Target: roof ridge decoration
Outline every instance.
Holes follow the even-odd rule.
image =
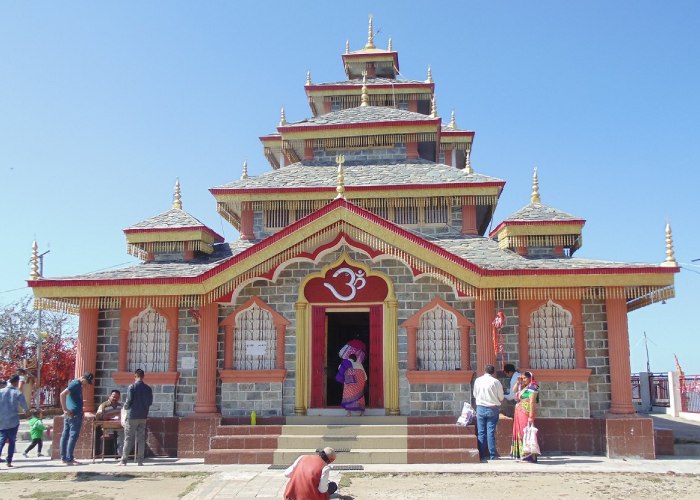
[[[307,70],[306,77],[306,86],[308,86],[312,85],[311,76],[310,70]]]
[[[392,39],[393,38],[389,37],[388,42],[388,51],[391,52],[393,51],[392,46]]]
[[[279,126],[283,126],[287,124],[286,116],[285,111],[283,106],[281,109],[281,110]]]
[[[368,34],[368,39],[366,44],[364,48],[367,49],[374,49],[376,48],[373,41],[373,37],[374,35],[373,30],[372,15],[369,15]]]
[[[179,178],[176,178],[176,181],[174,189],[174,195],[172,208],[182,210],[181,189],[179,181]]]
[[[542,204],[539,192],[539,187],[537,171],[537,167],[534,167],[533,180],[531,198],[531,204]]]
[[[437,118],[437,111],[436,98],[434,94],[431,100],[431,110],[430,117],[433,118]]]
[[[672,233],[670,223],[667,223],[665,228],[666,238],[666,256],[665,260],[661,264],[662,267],[679,267],[679,266],[675,258],[673,244]]]
[[[350,52],[350,47],[349,40],[346,39],[345,48],[345,54],[349,54]]]
[[[32,245],[32,255],[30,261],[30,280],[38,280],[40,276],[39,269],[39,265],[38,246],[35,240]]]
[[[244,160],[243,164],[242,171],[241,179],[247,179],[248,177],[247,160]]]
[[[363,78],[363,82],[361,92],[361,106],[364,107],[369,106],[369,97],[368,97],[366,81],[367,71],[363,71],[362,74]]]
[[[427,77],[425,81],[425,83],[433,83],[433,80],[431,67],[429,64],[427,72]]]
[[[344,155],[340,154],[336,156],[336,161],[338,165],[337,185],[336,189],[337,195],[335,199],[345,199],[344,194],[345,190],[344,183],[344,173],[343,164],[345,161]]]
[[[473,174],[474,172],[471,163],[470,158],[471,150],[466,148],[465,153],[465,170],[467,174]]]
[[[452,109],[450,123],[449,121],[448,127],[452,129],[456,129],[457,128],[456,124],[455,115],[455,111],[453,110]]]

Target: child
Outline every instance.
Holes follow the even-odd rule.
[[[38,410],[32,410],[31,414],[32,416],[29,421],[30,433],[32,440],[31,444],[26,449],[23,453],[24,458],[28,458],[28,452],[37,446],[38,451],[37,456],[42,458],[43,435],[46,428],[41,420],[42,416],[42,412],[39,408]]]

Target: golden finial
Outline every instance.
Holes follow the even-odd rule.
[[[438,116],[437,113],[436,99],[434,95],[433,96],[431,102],[431,112],[430,116],[433,118],[435,118]]]
[[[361,93],[361,105],[362,107],[369,106],[369,99],[367,89],[366,81],[367,71],[362,71],[363,81]]]
[[[287,122],[284,108],[282,106],[281,111],[281,116],[279,124],[279,126],[282,126],[287,124]]]
[[[452,129],[456,129],[455,113],[454,110],[451,113],[451,119],[448,125],[448,127]]]
[[[38,246],[36,241],[34,241],[32,247],[32,255],[30,261],[30,265],[31,269],[30,274],[30,280],[36,280],[40,278],[39,267]]]
[[[248,171],[247,160],[244,160],[243,165],[241,179],[247,179],[248,177]]]
[[[470,158],[470,150],[465,150],[465,170],[467,174],[474,174],[473,169],[471,165]]]
[[[674,254],[672,235],[670,223],[667,223],[665,228],[666,236],[666,257],[665,261],[661,263],[661,267],[679,267]]]
[[[336,161],[338,165],[337,186],[336,190],[337,194],[336,199],[340,198],[344,200],[344,194],[345,190],[344,183],[344,173],[343,164],[345,161],[344,155],[340,154],[336,156]]]
[[[312,84],[310,71],[307,71],[306,78],[306,85],[309,86]]]
[[[427,83],[433,83],[433,80],[431,67],[430,64],[428,68],[427,79],[424,81]]]
[[[373,42],[373,30],[372,17],[370,14],[369,19],[368,36],[368,40],[364,48],[367,49],[374,49],[376,48]]]
[[[346,40],[345,49],[345,53],[348,54],[349,54],[350,51],[350,47],[349,40]]]
[[[388,41],[388,51],[391,52],[393,51],[392,46],[392,38],[389,38]]]
[[[181,191],[179,180],[179,178],[176,178],[176,184],[175,182],[174,192],[173,203],[172,208],[182,210]]]
[[[532,189],[531,198],[531,203],[541,204],[541,200],[539,192],[539,187],[537,171],[537,166],[534,169]]]

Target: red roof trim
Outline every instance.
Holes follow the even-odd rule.
[[[345,186],[345,192],[388,191],[420,189],[453,188],[486,187],[498,187],[502,188],[505,184],[505,181],[495,182],[467,183],[439,184],[411,184],[371,186]],[[291,188],[257,188],[251,189],[218,187],[208,189],[212,195],[227,194],[258,194],[275,192],[284,193],[336,192],[336,186],[325,186],[327,187]]]
[[[569,220],[535,221],[511,221],[507,220],[503,221],[494,229],[489,233],[489,238],[495,235],[505,226],[538,226],[559,225],[578,224],[585,225],[586,220],[580,219],[573,219]]]
[[[475,131],[454,131],[442,130],[442,135],[445,136],[467,136],[474,137],[475,135]]]
[[[123,230],[124,234],[143,233],[150,233],[173,232],[186,231],[201,230],[213,236],[219,242],[223,242],[225,238],[214,231],[203,225],[199,226],[190,226],[174,228],[173,227],[165,228],[128,228]]]
[[[58,280],[44,279],[27,281],[29,287],[35,288],[61,286],[73,287],[80,286],[164,284],[196,284],[201,283],[262,250],[275,244],[283,238],[338,208],[344,208],[410,241],[423,247],[448,260],[480,275],[488,277],[540,275],[546,276],[559,275],[657,274],[677,273],[680,269],[676,267],[601,268],[558,270],[551,269],[493,270],[482,269],[473,263],[451,253],[443,248],[412,233],[344,199],[335,199],[326,206],[294,223],[283,230],[256,244],[198,276],[186,278],[162,278],[99,280]]]
[[[330,85],[306,85],[305,88],[307,91],[336,90],[340,90],[361,88],[363,84],[359,83],[358,84]],[[401,86],[401,88],[410,88],[431,89],[435,85],[431,83],[415,82],[405,83],[397,79],[396,84]],[[367,89],[384,89],[393,85],[392,83],[387,83],[383,84],[367,84]]]
[[[281,133],[286,132],[299,132],[313,130],[340,130],[347,129],[370,128],[383,127],[387,126],[392,127],[399,127],[417,125],[440,125],[441,119],[439,118],[425,120],[417,120],[381,121],[362,123],[356,123],[329,125],[314,125],[296,126],[292,124],[280,126],[276,129]]]
[[[270,135],[266,136],[260,136],[259,139],[262,142],[279,142],[283,141],[281,135]]]

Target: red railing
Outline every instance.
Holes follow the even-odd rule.
[[[681,410],[684,412],[700,413],[700,375],[687,375],[680,378],[681,406]]]
[[[649,392],[649,398],[652,406],[657,406],[666,407],[670,406],[669,385],[667,373],[650,373],[648,382]],[[640,379],[640,374],[632,374],[631,378],[632,388],[632,398],[634,402],[642,402],[642,386],[644,385]]]

